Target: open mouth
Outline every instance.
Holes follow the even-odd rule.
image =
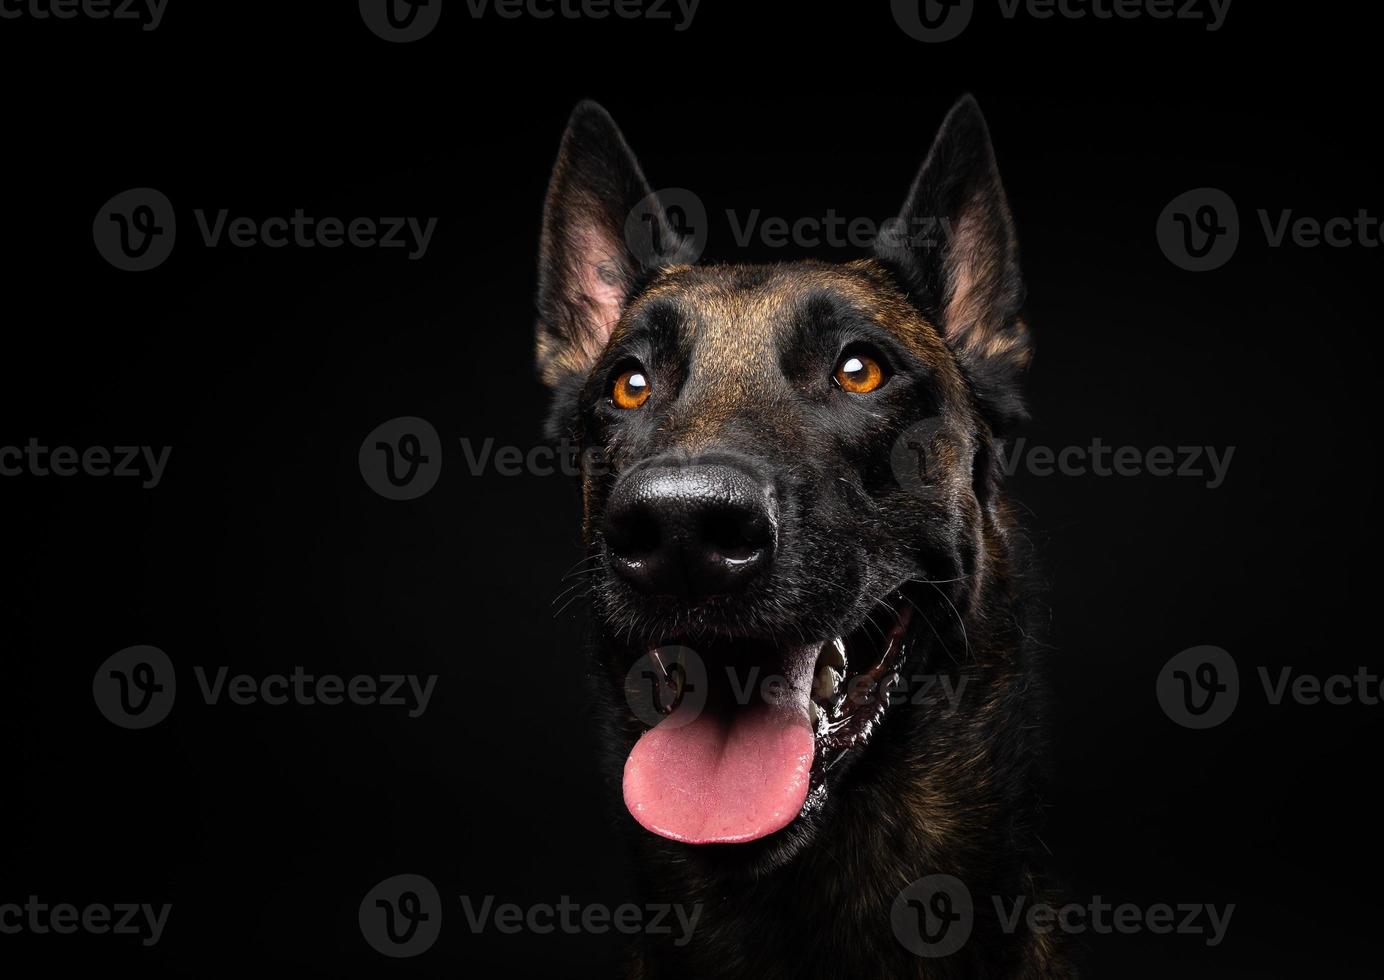
[[[666,695],[658,707],[663,719],[639,738],[626,762],[623,781],[624,800],[635,820],[655,834],[688,844],[744,843],[771,835],[792,823],[824,788],[827,774],[849,753],[864,746],[885,716],[889,700],[886,694],[908,654],[913,607],[901,592],[884,604],[889,616],[876,616],[848,635],[781,648],[770,643],[741,640],[697,648],[663,646],[647,653]]]

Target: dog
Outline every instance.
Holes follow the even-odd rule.
[[[553,395],[546,435],[580,446],[585,558],[581,568],[593,619],[592,695],[612,783],[621,786],[642,889],[649,900],[701,908],[693,937],[682,945],[648,934],[631,953],[629,976],[649,978],[908,977],[1074,977],[1062,936],[999,913],[1051,899],[1037,835],[1046,754],[1040,644],[1033,639],[1028,546],[1001,488],[1000,440],[1027,415],[1019,384],[1033,354],[1013,224],[984,116],[969,95],[951,108],[902,207],[865,257],[844,264],[696,265],[688,236],[670,220],[610,115],[591,101],[576,106],[563,137],[544,206],[537,293],[536,368]],[[966,935],[946,948],[937,938],[952,923]],[[915,228],[946,229],[921,241]]]

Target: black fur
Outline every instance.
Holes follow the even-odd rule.
[[[1072,977],[1058,937],[1001,930],[992,900],[1045,899],[1037,855],[1045,721],[1023,541],[1000,486],[999,439],[1024,413],[1018,382],[1031,354],[1014,233],[984,119],[969,96],[950,112],[901,213],[903,234],[884,238],[872,258],[840,267],[816,263],[701,268],[651,260],[625,239],[626,216],[650,191],[612,121],[589,102],[577,108],[563,144],[545,214],[539,297],[539,365],[555,396],[549,431],[600,449],[605,464],[582,474],[589,575],[597,637],[593,654],[597,711],[605,731],[612,781],[643,728],[622,696],[624,673],[647,648],[674,640],[714,651],[736,643],[757,643],[771,653],[794,638],[868,637],[906,601],[914,611],[902,674],[942,678],[963,692],[955,706],[923,700],[890,705],[868,739],[844,751],[821,776],[823,795],[786,829],[748,844],[685,846],[629,825],[646,901],[704,905],[702,919],[685,948],[651,936],[635,953],[631,975],[650,977]],[[616,483],[655,459],[726,459],[768,481],[780,503],[779,544],[772,571],[741,594],[690,602],[638,594],[610,570],[602,526],[604,505]],[[922,875],[953,874],[969,888],[976,910],[973,936],[959,952],[937,959],[916,956],[896,940],[889,913],[901,889]],[[864,351],[888,367],[888,383],[865,395],[832,386],[833,367],[850,350]],[[649,374],[654,392],[637,412],[611,406],[613,376],[632,362]],[[914,484],[900,475],[898,446],[918,431],[927,433],[927,475]],[[950,234],[923,244],[906,235],[924,219],[941,219]],[[617,317],[600,315],[618,295]]]

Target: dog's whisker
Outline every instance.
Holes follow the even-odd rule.
[[[569,572],[588,562],[595,560],[601,557],[599,553],[594,553],[585,555],[572,564],[567,570]]]
[[[907,580],[908,582],[931,585],[950,584],[966,581],[972,576],[964,574],[954,578],[943,580],[937,580],[921,578],[911,578]]]
[[[598,562],[602,557],[600,553],[587,556],[574,564],[565,572],[560,581],[565,581],[570,578],[591,574],[597,571],[596,567],[582,568],[582,566],[588,563]]]
[[[971,653],[966,627],[964,620],[955,606],[945,592],[934,583],[928,582],[943,599],[951,610],[957,621],[965,647],[965,652],[968,660],[970,659]]]
[[[566,611],[570,607],[576,602],[589,596],[593,590],[589,588],[584,592],[578,593],[569,598],[566,602],[554,615],[555,619],[560,618]]]
[[[582,588],[582,583],[576,583],[564,589],[550,601],[550,606],[555,605],[564,599],[567,595],[575,590]]]
[[[863,621],[863,625],[867,625],[874,630],[880,639],[881,643],[885,642],[886,634],[884,630],[878,624],[874,622],[872,612],[867,612]]]

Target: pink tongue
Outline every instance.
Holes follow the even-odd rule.
[[[623,781],[624,800],[631,814],[644,828],[664,837],[691,844],[747,842],[782,829],[797,816],[807,798],[815,741],[807,720],[808,687],[794,683],[792,696],[779,705],[756,704],[738,707],[724,716],[705,711],[689,720],[681,707],[638,740],[625,765]]]

